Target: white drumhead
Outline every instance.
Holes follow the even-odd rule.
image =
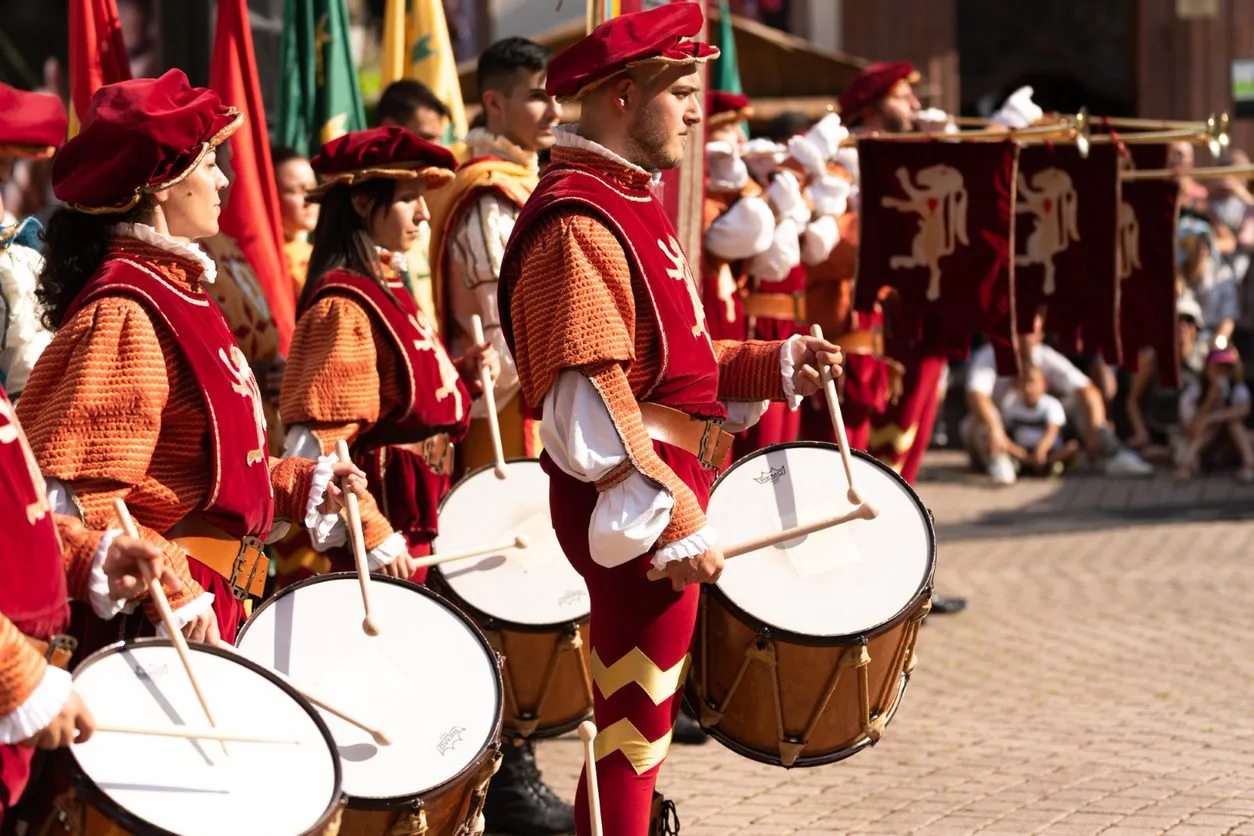
[[[89,742],[72,747],[73,755],[88,778],[126,813],[162,830],[187,836],[234,834],[296,835],[311,830],[338,799],[335,752],[308,708],[275,683],[229,653],[216,652],[191,644],[191,663],[219,729],[242,735],[299,741],[295,745],[230,742],[225,753],[220,742],[99,731]],[[93,656],[80,665],[74,675],[74,688],[84,698],[99,726],[208,729],[210,725],[192,689],[176,651],[164,641],[143,641]]]
[[[386,734],[392,744],[378,746],[368,733],[326,712],[321,712],[336,741],[343,767],[342,791],[354,797],[378,799],[414,796],[449,781],[470,765],[492,740],[501,714],[499,671],[481,638],[464,616],[423,590],[403,582],[371,579],[371,610],[380,634],[371,638],[362,631],[363,605],[356,575],[334,575],[315,578],[290,587],[263,606],[247,624],[237,643],[241,654],[288,675],[294,684]]]
[[[436,554],[463,551],[498,542],[508,542],[520,534],[528,537],[528,547],[442,564],[438,570],[455,593],[474,609],[505,622],[534,626],[557,625],[586,619],[591,608],[585,583],[566,558],[557,541],[549,510],[549,480],[537,460],[516,460],[509,463],[507,479],[498,479],[491,467],[481,469],[460,482],[446,498],[439,511],[440,534],[434,544]]]
[[[887,622],[915,598],[932,571],[934,541],[925,510],[912,491],[885,466],[867,458],[853,458],[855,482],[863,499],[879,508],[877,519],[855,520],[776,546],[728,559],[717,587],[738,607],[768,625],[808,636],[835,637],[863,633]],[[855,507],[848,501],[846,477],[837,448],[828,445],[798,444],[767,448],[739,461],[719,481],[712,494],[707,516],[724,548],[789,528],[845,513]]]

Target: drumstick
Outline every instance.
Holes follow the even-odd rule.
[[[494,472],[498,479],[506,479],[507,473],[496,407],[494,388],[489,369],[485,366],[480,371],[480,381],[483,392],[495,460]],[[485,340],[481,317],[476,313],[472,318],[473,337],[476,345],[483,344]]]
[[[160,580],[155,579],[150,564],[142,559],[137,561],[142,575],[147,583],[152,600],[158,611],[169,637],[179,656],[194,692],[211,726],[217,727],[213,715],[194,672],[187,643],[174,617]],[[140,535],[125,503],[121,498],[116,498],[114,503],[115,511],[127,536],[138,539]],[[226,752],[225,741],[222,748]]]
[[[838,438],[841,458],[846,473],[848,488],[847,497],[849,502],[856,505],[862,502],[856,487],[846,430],[834,380],[830,366],[820,363],[820,372],[830,418]],[[821,340],[823,336],[822,327],[816,323],[811,326],[811,336]]]
[[[355,718],[301,686],[292,681],[290,677],[275,669],[267,667],[266,670],[301,695],[305,700],[329,713],[369,734],[376,743],[381,746],[391,745],[391,740],[383,731],[374,728]],[[239,653],[238,649],[227,643],[220,640],[215,645],[220,648],[235,653]]]
[[[521,534],[516,536],[513,540],[456,552],[441,554],[435,554],[417,559],[413,562],[414,568],[422,568],[434,566],[445,563],[492,553],[517,549],[525,549],[529,547],[530,541],[526,535]]]
[[[578,733],[583,745],[587,798],[592,836],[603,836],[603,832],[596,769],[596,762],[594,748],[594,741],[597,733],[596,728],[592,721],[583,721],[578,728]]]
[[[365,615],[362,624],[363,631],[371,637],[379,635],[378,627],[371,615],[370,584],[363,530],[357,496],[348,488],[347,481],[342,481],[341,488],[348,517],[350,541],[361,591]],[[337,457],[343,462],[350,462],[347,443],[342,439],[336,442]]]
[[[301,741],[259,737],[213,730],[198,730],[184,727],[160,728],[144,728],[120,726],[109,726],[97,725],[94,732],[131,734],[135,735],[192,739],[267,744],[301,745]]]
[[[877,510],[868,503],[862,503],[847,513],[827,518],[803,525],[793,527],[758,538],[740,543],[723,550],[724,559],[728,559],[756,551],[858,519],[874,519],[878,514]],[[665,571],[654,568],[649,571],[647,576],[649,580],[660,580],[667,577]]]

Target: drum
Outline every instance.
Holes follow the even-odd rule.
[[[441,533],[432,546],[436,553],[461,551],[526,535],[529,547],[437,565],[428,582],[476,621],[502,658],[505,701],[504,730],[519,737],[548,737],[566,733],[591,716],[593,701],[586,633],[591,604],[584,581],[567,560],[558,544],[550,517],[548,477],[536,459],[509,460],[507,479],[498,479],[490,465],[468,474],[444,499],[439,511]]]
[[[263,604],[243,627],[236,646],[244,656],[286,674],[295,686],[387,735],[391,745],[378,745],[369,733],[323,711],[341,759],[346,800],[339,836],[374,836],[407,833],[447,836],[477,833],[488,781],[499,764],[501,688],[497,658],[475,626],[456,609],[430,591],[406,581],[375,575],[371,579],[371,606],[380,631],[374,638],[363,633],[361,592],[356,574],[338,573],[311,577],[286,588]]]
[[[930,514],[900,475],[870,456],[856,451],[852,463],[858,491],[880,511],[875,520],[856,520],[728,560],[718,584],[703,586],[686,696],[710,734],[737,753],[762,762],[784,766],[815,766],[840,760],[876,742],[897,708],[916,660],[915,647],[920,625],[929,608],[935,559],[935,538]],[[714,485],[706,517],[726,546],[852,510],[838,448],[829,444],[801,442],[769,447],[737,461]]]
[[[272,673],[230,651],[195,643],[189,645],[191,663],[219,730],[233,734],[281,740],[275,743],[222,742],[100,731],[87,743],[73,746],[74,789],[57,800],[55,814],[44,832],[102,836],[126,834],[179,834],[183,836],[318,834],[332,818],[340,799],[341,770],[331,734],[315,709]],[[72,680],[100,726],[149,729],[210,728],[177,653],[168,640],[146,639],[102,649],[81,662]]]

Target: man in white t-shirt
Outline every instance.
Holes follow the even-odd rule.
[[[1094,382],[1060,353],[1043,342],[1043,319],[1037,316],[1034,331],[1019,336],[1019,350],[1024,366],[1034,366],[1041,371],[1049,391],[1078,413],[1076,423],[1082,434],[1085,449],[1093,462],[1102,462],[1105,473],[1112,476],[1147,476],[1153,474],[1153,467],[1117,441],[1107,422],[1106,405],[1101,392]],[[973,353],[967,375],[967,397],[969,413],[964,419],[961,429],[962,437],[974,463],[985,468],[997,484],[1012,484],[1015,480],[1014,466],[1008,454],[1008,438],[997,405],[1011,390],[1014,378],[997,374],[993,346],[987,344]]]
[[[1021,469],[1041,476],[1051,472],[1060,474],[1066,462],[1078,452],[1079,444],[1076,440],[1063,441],[1061,431],[1066,422],[1065,410],[1061,402],[1046,392],[1046,381],[1041,368],[1030,366],[1025,368],[1015,387],[1001,404],[1000,413],[1008,439],[1007,452]]]

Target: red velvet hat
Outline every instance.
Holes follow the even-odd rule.
[[[59,98],[53,95],[21,91],[0,82],[0,157],[18,157],[42,159],[50,157],[65,139],[67,128],[67,118],[65,110]]]
[[[373,179],[414,179],[425,177],[428,189],[440,187],[453,179],[457,159],[445,148],[422,139],[407,129],[395,126],[386,126],[348,133],[329,142],[309,161],[320,181],[318,186],[307,193],[307,199],[315,202],[337,185],[353,185]]]
[[[192,88],[182,70],[173,69],[158,78],[140,78],[103,86],[94,95],[79,133],[65,144],[53,161],[53,193],[71,209],[92,214],[121,213],[135,207],[142,195],[170,188],[189,176],[209,152],[230,137],[243,123],[243,116],[237,109],[223,105],[217,93],[207,88]]]
[[[709,128],[716,128],[731,123],[740,122],[752,116],[753,110],[748,97],[742,94],[715,90],[709,94],[708,110],[705,121]]]
[[[564,101],[576,100],[620,72],[648,63],[687,64],[707,61],[718,56],[718,48],[692,39],[702,31],[703,15],[699,3],[673,2],[650,10],[619,15],[599,25],[588,35],[553,58],[548,65],[546,92]]]
[[[855,123],[867,110],[889,94],[896,85],[904,81],[912,84],[917,82],[920,76],[911,63],[907,61],[873,63],[867,66],[861,72],[841,93],[839,101],[842,122],[847,125]]]

